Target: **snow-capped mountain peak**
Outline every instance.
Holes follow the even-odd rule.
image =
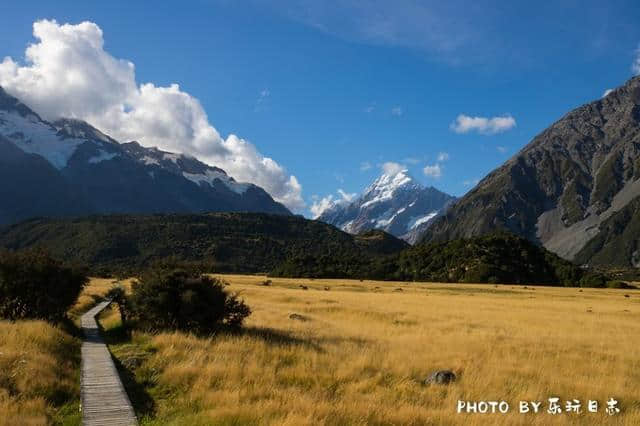
[[[411,176],[406,168],[393,168],[385,171],[353,202],[340,201],[335,203],[321,214],[318,219],[336,226],[347,232],[358,233],[372,229],[381,229],[411,242],[415,241],[414,234],[421,231],[452,202],[455,198],[444,193],[432,187],[425,187]]]
[[[401,169],[392,173],[386,172],[379,177],[365,190],[361,198],[363,201],[359,208],[365,208],[374,204],[390,200],[393,198],[395,193],[400,190],[413,190],[423,187],[410,176],[407,169]]]

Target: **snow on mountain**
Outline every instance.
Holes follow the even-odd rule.
[[[0,134],[10,140],[19,148],[25,152],[42,156],[56,168],[61,169],[65,167],[78,146],[84,142],[83,140],[71,137],[66,137],[58,133],[57,129],[51,125],[43,121],[34,113],[30,113],[23,115],[17,110],[4,110],[0,109]]]
[[[81,215],[95,213],[143,213],[229,211],[249,211],[291,215],[282,204],[276,202],[261,188],[253,184],[237,182],[222,169],[208,165],[190,156],[144,147],[135,142],[120,143],[83,121],[72,119],[61,119],[51,123],[44,120],[16,98],[9,95],[0,86],[0,179],[0,190],[11,202],[0,204],[0,224],[12,223],[35,216]]]
[[[438,215],[438,211],[434,211],[422,216],[416,217],[412,217],[409,222],[407,231],[409,231],[425,223],[427,223]]]
[[[422,230],[450,204],[455,198],[432,187],[425,187],[410,176],[406,169],[387,170],[371,184],[358,198],[351,202],[342,200],[335,202],[320,215],[318,219],[338,227],[347,232],[356,234],[372,229],[380,229],[411,242],[415,241],[413,233],[418,227]]]
[[[101,162],[111,160],[119,155],[118,153],[110,153],[100,149],[98,155],[93,156],[88,159],[88,162],[92,164],[96,164]]]
[[[210,166],[188,155],[165,152],[155,148],[147,148],[143,147],[136,142],[130,142],[123,145],[130,155],[138,159],[142,163],[149,166],[157,166],[172,173],[178,174],[192,182],[198,185],[204,184],[212,187],[216,186],[216,181],[222,183],[230,190],[237,194],[244,194],[249,188],[257,186],[249,183],[240,183],[236,181],[223,170],[219,168]]]
[[[245,193],[251,185],[246,183],[238,183],[230,177],[224,173],[221,173],[214,170],[206,170],[204,173],[194,174],[183,172],[184,177],[198,184],[206,183],[213,186],[215,180],[218,180],[225,184],[231,190],[239,194]]]

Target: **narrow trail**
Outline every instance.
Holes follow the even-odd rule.
[[[108,349],[101,336],[95,317],[112,302],[106,301],[99,304],[84,314],[81,319],[81,326],[85,336],[81,350],[82,363],[81,370],[81,401],[82,421],[83,425],[109,426],[114,425],[137,425],[136,416],[119,376]]]

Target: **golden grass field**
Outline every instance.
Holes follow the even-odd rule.
[[[454,284],[430,284],[335,280],[274,279],[271,286],[259,285],[266,277],[225,275],[230,290],[240,292],[253,311],[242,334],[221,334],[207,338],[177,333],[150,334],[135,332],[131,338],[120,332],[116,308],[105,313],[102,322],[111,348],[121,368],[123,379],[143,424],[174,425],[259,425],[514,424],[640,424],[640,291]],[[1,322],[0,327],[0,424],[80,424],[77,410],[79,339],[63,329],[39,321]],[[602,405],[598,414],[518,415],[516,403],[520,400],[543,400],[555,396],[566,399],[598,399]],[[457,400],[506,400],[512,405],[509,415],[456,414]],[[78,316],[111,287],[114,281],[93,279],[70,314]],[[425,386],[420,383],[433,369],[450,368],[460,376],[457,382],[448,386]],[[622,413],[611,418],[604,413],[603,402],[612,396],[618,400]],[[307,322],[288,318],[294,313],[307,317]]]
[[[257,424],[279,425],[438,424],[608,424],[639,425],[640,417],[640,292],[618,290],[482,285],[401,283],[337,280],[273,279],[273,286],[259,285],[266,277],[226,275],[230,290],[239,292],[253,310],[243,333],[202,338],[178,333],[151,335],[135,332],[131,340],[115,340],[110,347],[135,380],[134,399],[145,424],[180,425],[232,425]],[[520,415],[515,404],[520,400],[545,400],[550,397],[582,400],[585,412],[587,398],[601,401],[599,414]],[[456,414],[457,400],[507,400],[512,406],[510,414]],[[450,368],[460,376],[457,382],[448,386],[425,386],[420,383],[433,369]],[[611,397],[617,398],[622,413],[611,418],[604,413],[604,402]],[[117,325],[117,316],[107,315],[104,324],[107,329]],[[288,318],[293,312],[308,318],[307,322]]]

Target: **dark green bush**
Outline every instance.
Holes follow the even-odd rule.
[[[146,272],[132,287],[133,293],[130,300],[131,315],[140,327],[147,330],[178,330],[199,333],[210,333],[221,325],[238,327],[251,312],[249,307],[235,295],[226,291],[222,280],[201,275],[191,271],[161,269],[157,268]]]
[[[607,288],[618,289],[631,289],[635,288],[635,287],[628,284],[627,282],[619,280],[611,280],[606,282],[606,286]]]
[[[24,319],[41,319],[53,322],[57,322],[65,318],[66,312],[76,301],[81,291],[88,281],[84,272],[76,268],[68,267],[55,260],[46,253],[39,250],[27,250],[18,252],[0,251],[0,317],[11,320]]]
[[[607,282],[607,277],[601,273],[593,272],[586,272],[579,282],[580,286],[581,287],[604,288]]]

